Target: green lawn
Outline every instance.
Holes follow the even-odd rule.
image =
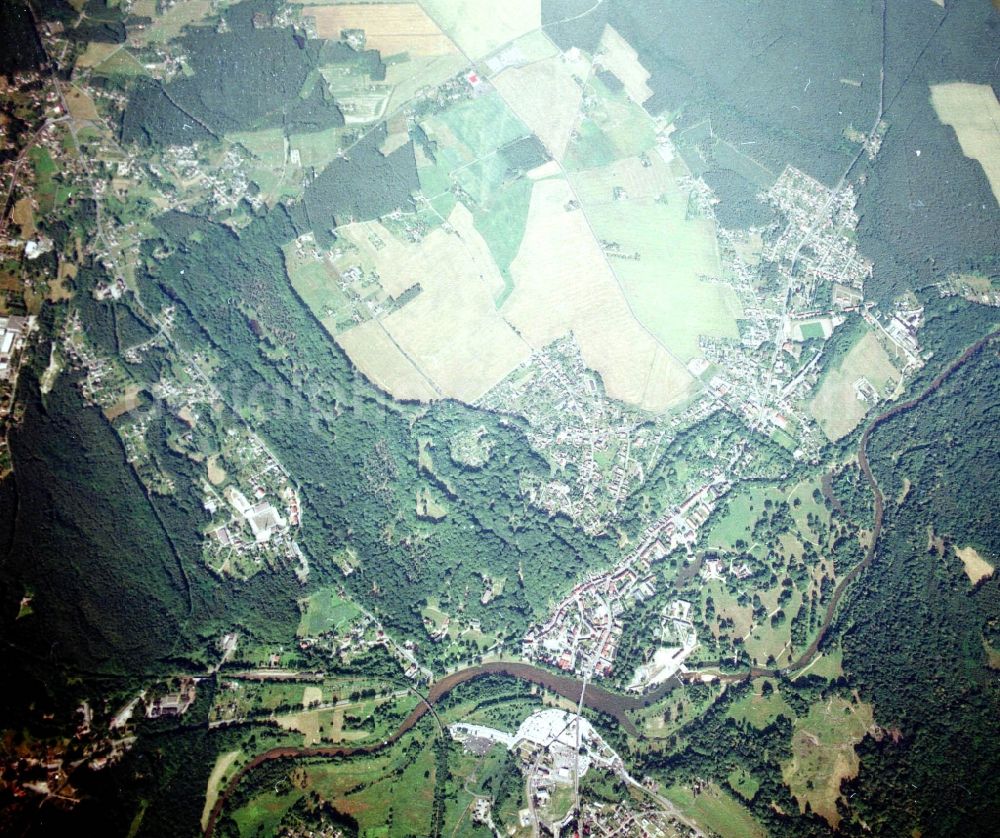
[[[361,613],[357,606],[341,597],[335,588],[329,587],[319,590],[308,598],[306,607],[302,615],[298,631],[298,636],[315,636],[330,631],[341,631]]]
[[[677,784],[665,791],[665,796],[676,804],[680,810],[701,825],[725,838],[749,838],[753,836],[766,837],[766,832],[747,810],[728,793],[714,784],[709,784],[703,788],[700,794],[694,795],[690,788]]]
[[[783,715],[790,719],[794,719],[794,713],[779,692],[774,681],[768,681],[775,689],[768,695],[764,695],[762,687],[767,679],[758,679],[752,682],[751,692],[733,704],[729,709],[727,715],[734,720],[747,723],[758,729],[763,729],[773,722],[779,715]]]
[[[617,243],[621,253],[629,257],[638,254],[639,258],[613,258],[611,263],[640,321],[672,351],[685,361],[700,355],[699,340],[700,335],[727,338],[739,337],[735,319],[741,308],[732,287],[704,281],[704,277],[718,277],[721,272],[712,221],[687,217],[687,195],[675,187],[664,204],[651,199],[607,201],[583,206],[598,239]]]

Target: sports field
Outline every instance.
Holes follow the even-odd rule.
[[[962,151],[966,156],[979,162],[989,182],[996,200],[1000,204],[1000,104],[992,87],[988,84],[954,83],[931,85],[931,101],[940,121],[954,128]]]

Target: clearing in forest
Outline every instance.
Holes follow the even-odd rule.
[[[995,569],[993,565],[979,554],[975,548],[968,546],[963,548],[955,547],[955,553],[962,562],[965,572],[971,583],[975,584],[992,576]]]
[[[691,392],[694,382],[684,365],[673,357],[637,322],[582,212],[573,207],[573,192],[565,180],[552,178],[534,183],[526,228],[519,252],[510,267],[515,287],[500,311],[533,348],[540,349],[570,332],[574,334],[586,365],[601,375],[608,396],[657,413],[681,401]]]
[[[1000,104],[995,93],[990,85],[959,82],[931,86],[931,101],[940,121],[954,129],[964,155],[980,163],[989,182],[996,200],[1000,204]]]
[[[783,778],[804,812],[806,803],[835,829],[842,818],[837,808],[837,801],[841,796],[841,783],[856,776],[859,768],[859,759],[854,746],[860,742],[873,722],[873,709],[871,704],[851,701],[838,695],[811,705],[806,716],[795,720],[792,741],[792,757],[783,767]]]

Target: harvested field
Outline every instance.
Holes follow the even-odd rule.
[[[990,85],[956,82],[931,86],[931,101],[940,121],[954,129],[964,155],[977,161],[982,167],[996,199],[1000,204],[1000,104],[995,93]]]
[[[635,319],[581,211],[566,208],[574,196],[565,180],[551,179],[534,183],[525,236],[510,271],[516,286],[500,311],[537,350],[571,331],[575,336],[586,364],[599,373],[610,396],[657,413],[683,399],[691,390],[693,379],[681,363],[669,355]]]
[[[955,553],[962,562],[966,574],[971,582],[975,584],[992,576],[995,569],[991,563],[981,556],[975,548],[970,546],[962,548],[955,547]]]
[[[841,795],[840,788],[842,781],[856,777],[860,762],[854,747],[864,736],[873,721],[873,705],[862,703],[853,703],[840,696],[835,696],[812,705],[807,716],[795,720],[792,741],[792,758],[783,767],[783,777],[804,812],[806,803],[835,829],[842,818],[836,804]]]
[[[116,402],[103,410],[106,419],[111,421],[135,409],[140,404],[140,400],[138,396],[140,389],[137,385],[127,385],[127,387],[124,395]]]
[[[344,30],[364,30],[366,48],[378,50],[383,57],[406,53],[417,56],[435,56],[453,54],[458,51],[453,43],[417,3],[374,3],[325,6],[311,6],[303,10],[303,14],[314,18],[318,37],[338,40]]]
[[[352,225],[348,237],[362,248],[369,247],[367,254],[378,271],[384,288],[394,297],[419,282],[421,292],[401,308],[383,317],[380,323],[369,321],[342,334],[337,339],[362,371],[395,397],[425,399],[441,396],[474,402],[529,356],[530,348],[496,312],[493,299],[505,286],[484,240],[473,226],[471,212],[457,203],[448,219],[452,232],[437,228],[417,244],[403,244],[382,227],[377,235],[384,245],[376,249],[367,236],[358,232],[372,225]]]
[[[835,441],[846,435],[858,425],[870,409],[870,404],[858,398],[854,383],[865,377],[882,396],[889,384],[898,379],[899,373],[874,334],[868,331],[850,350],[836,369],[829,370],[809,407],[810,412],[830,440]]]
[[[506,69],[493,79],[494,84],[514,112],[538,137],[552,156],[558,160],[562,158],[577,121],[582,97],[582,90],[561,55],[522,67]]]
[[[651,75],[639,61],[637,53],[612,26],[606,25],[598,49],[598,61],[606,69],[613,73],[622,83],[628,96],[635,102],[640,105],[654,93],[647,83]]]
[[[344,349],[357,369],[379,387],[399,400],[429,401],[441,395],[410,359],[405,356],[378,321],[371,320],[336,336],[336,341]]]
[[[501,3],[496,3],[491,0],[421,0],[421,5],[462,51],[474,60],[488,54],[502,45],[541,26],[541,0],[505,0]]]

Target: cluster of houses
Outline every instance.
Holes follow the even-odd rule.
[[[693,492],[680,504],[647,528],[641,545],[610,571],[594,575],[576,585],[567,597],[560,602],[546,622],[529,630],[521,642],[524,657],[553,665],[563,670],[601,677],[610,675],[624,628],[621,616],[628,608],[652,596],[656,589],[656,576],[652,569],[653,564],[678,547],[692,548],[696,541],[698,528],[706,521],[720,498],[730,487],[730,482],[717,473],[710,482]]]

